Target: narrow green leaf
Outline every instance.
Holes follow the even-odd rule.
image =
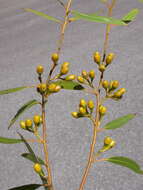
[[[29,152],[34,163],[39,163],[40,165],[40,160],[38,158],[35,154],[31,147],[24,137],[19,133],[18,133],[22,140],[25,144]],[[44,184],[48,183],[47,182],[45,178],[43,178],[39,173],[39,176],[41,179],[43,183]],[[44,187],[45,190],[48,190],[48,187]],[[42,172],[44,175],[43,169]],[[29,159],[28,156],[27,159]]]
[[[0,135],[0,143],[7,144],[14,144],[24,142],[20,139],[15,139],[2,137]]]
[[[94,15],[96,16],[93,16],[89,14],[87,14],[81,13],[77,11],[73,11],[71,12],[75,15],[74,16],[80,19],[85,20],[92,22],[95,22],[107,24],[124,25],[126,25],[122,20],[116,19],[110,17],[98,16]]]
[[[143,0],[137,0],[142,3],[143,3]]]
[[[22,114],[27,110],[33,106],[37,104],[38,104],[40,103],[36,100],[31,100],[29,101],[22,106],[17,112],[10,122],[9,127],[8,125],[8,129],[11,127],[20,116]]]
[[[139,12],[139,9],[134,9],[132,10],[122,18],[122,22],[123,21],[128,24],[129,22],[133,21]]]
[[[37,189],[41,186],[43,185],[39,184],[26,184],[28,185],[22,185],[24,186],[15,187],[7,190],[33,190]]]
[[[112,157],[107,159],[106,161],[116,164],[122,166],[126,167],[130,169],[136,173],[141,174],[143,174],[143,172],[140,167],[135,161],[131,159],[126,157],[120,157],[122,156],[118,157]]]
[[[0,95],[9,94],[10,93],[14,93],[18,91],[22,90],[29,87],[25,86],[21,86],[23,87],[20,87],[9,89],[4,90],[0,91]]]
[[[31,152],[31,154],[37,163],[39,163],[37,158],[34,152],[31,147],[27,141],[23,136],[24,135],[22,135],[19,133],[18,133],[21,138],[22,142],[23,141],[27,148],[29,152],[30,154]]]
[[[120,117],[108,123],[103,127],[106,129],[111,129],[111,130],[122,127],[124,125],[127,123],[137,115],[135,114],[127,114],[127,115]]]
[[[28,8],[24,8],[24,11],[33,13],[34,14],[38,16],[40,16],[48,20],[54,21],[59,23],[62,22],[58,19],[48,15],[42,12],[40,12],[36,10]]]
[[[24,153],[22,154],[21,155],[21,156],[35,163],[37,162],[37,160],[38,159],[38,161],[39,164],[44,165],[45,165],[44,161],[40,158],[36,156],[36,158],[37,158],[36,160],[35,158],[31,153]]]
[[[85,88],[77,82],[73,81],[71,81],[59,80],[53,83],[57,84],[61,86],[61,88],[69,90],[82,90]]]

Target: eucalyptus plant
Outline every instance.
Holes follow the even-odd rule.
[[[37,94],[40,100],[34,99],[27,102],[21,107],[10,121],[8,128],[9,129],[20,119],[19,123],[20,129],[18,133],[19,138],[15,139],[0,137],[0,143],[9,144],[24,143],[27,148],[27,152],[22,154],[21,156],[28,160],[30,160],[33,165],[33,169],[40,178],[42,182],[41,184],[29,184],[18,187],[11,188],[10,190],[33,190],[42,187],[46,190],[54,190],[54,186],[52,178],[52,173],[49,158],[47,137],[46,112],[46,106],[48,106],[48,101],[49,97],[56,93],[57,95],[62,89],[69,90],[79,90],[92,96],[93,98],[86,101],[84,98],[80,99],[79,104],[71,114],[71,117],[77,119],[87,118],[93,126],[93,130],[92,139],[90,147],[88,159],[79,188],[79,190],[83,190],[91,167],[99,162],[110,162],[127,168],[138,174],[143,174],[143,172],[138,164],[133,160],[129,158],[121,156],[113,156],[106,158],[106,152],[116,147],[116,141],[109,136],[105,136],[103,140],[103,145],[96,151],[97,136],[109,130],[114,130],[123,126],[137,115],[134,113],[129,113],[106,123],[106,125],[102,126],[102,122],[108,111],[110,109],[105,106],[105,102],[109,100],[116,101],[121,101],[127,90],[120,84],[118,80],[107,81],[103,74],[112,68],[112,64],[116,61],[116,55],[112,52],[108,52],[110,30],[112,26],[120,25],[125,27],[131,23],[135,18],[139,11],[139,10],[135,8],[119,19],[113,18],[112,15],[112,11],[116,4],[116,0],[111,0],[111,3],[107,0],[102,0],[108,12],[107,16],[100,16],[94,13],[82,13],[76,10],[72,10],[72,0],[67,0],[66,4],[59,0],[57,0],[62,7],[65,15],[64,18],[60,20],[47,14],[29,8],[25,8],[24,11],[29,12],[44,18],[45,19],[55,22],[60,25],[60,36],[58,46],[55,52],[52,53],[51,58],[51,67],[48,73],[42,65],[38,65],[35,71],[37,78],[36,84],[29,86],[24,86],[0,91],[0,95],[15,93],[22,90],[27,90],[30,88],[37,91]],[[88,71],[82,70],[80,75],[74,74],[70,74],[70,64],[67,60],[60,65],[60,57],[64,39],[64,35],[68,25],[77,21],[78,20],[85,20],[85,21],[101,23],[106,25],[105,39],[102,52],[95,50],[92,57],[93,69]],[[40,105],[41,108],[38,114],[26,119],[21,116],[26,111],[28,111],[32,106]],[[31,146],[32,142],[36,142],[38,146],[43,146],[44,158],[40,158],[37,153],[34,152]],[[23,130],[29,132],[34,136],[34,139],[28,139],[21,134]],[[55,74],[55,68],[59,68],[58,73]],[[97,73],[100,75],[98,82],[97,80]],[[47,77],[45,81],[43,76],[45,73]]]

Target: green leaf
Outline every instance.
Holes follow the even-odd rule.
[[[116,164],[122,166],[126,167],[130,169],[136,173],[141,174],[143,174],[143,171],[141,170],[139,165],[133,160],[126,157],[120,157],[122,156],[118,157],[112,157],[107,159],[106,161]]]
[[[137,0],[142,3],[143,3],[143,0]]]
[[[22,106],[17,112],[10,122],[9,127],[8,125],[8,129],[12,126],[19,117],[19,116],[25,112],[27,110],[33,106],[37,104],[38,104],[40,103],[36,100],[31,100],[29,101]]]
[[[18,133],[20,136],[22,140],[25,144],[28,150],[31,155],[31,157],[34,161],[35,163],[39,163],[40,165],[40,160],[38,158],[35,154],[31,147],[24,137],[19,133]],[[40,177],[44,185],[45,184],[47,183],[47,182],[45,178],[44,178],[39,174]],[[48,190],[48,187],[43,187],[46,189],[44,190]],[[44,173],[42,169],[43,175]]]
[[[18,133],[21,138],[22,142],[23,141],[27,148],[29,152],[29,154],[30,152],[33,158],[34,158],[35,162],[39,163],[39,162],[34,152],[29,144],[25,138],[19,133]]]
[[[89,14],[79,13],[81,12],[76,11],[72,11],[72,12],[76,18],[83,19],[81,20],[86,20],[91,22],[95,22],[107,24],[123,25],[126,25],[122,20],[116,19],[110,17],[98,16],[94,15],[96,16],[93,16]]]
[[[22,185],[24,186],[15,187],[7,190],[33,190],[37,189],[41,186],[43,185],[39,184],[26,184],[28,185]]]
[[[127,123],[137,115],[135,114],[127,114],[127,115],[120,117],[108,123],[103,127],[106,129],[111,129],[111,130],[122,127],[124,125]]]
[[[25,86],[22,86],[24,87],[20,87],[9,89],[4,90],[0,91],[0,95],[9,94],[10,93],[14,93],[18,91],[22,90],[29,87]]]
[[[36,160],[35,157],[30,153],[23,153],[21,156],[35,163],[37,163],[37,160],[38,159],[38,162],[40,165],[45,165],[44,161],[40,158],[36,156],[36,158],[37,158]]]
[[[57,80],[59,81],[53,82],[56,84],[61,86],[61,88],[69,90],[82,90],[85,88],[77,82],[73,81]]]
[[[20,139],[15,139],[2,137],[0,135],[0,143],[7,144],[14,144],[24,142]]]
[[[133,21],[139,12],[139,9],[134,9],[132,10],[122,18],[122,22],[123,21],[128,24],[129,22]]]
[[[24,8],[24,11],[33,13],[34,14],[38,16],[40,16],[48,20],[54,21],[59,23],[62,22],[58,19],[48,15],[42,12],[40,12],[36,10],[28,8]]]

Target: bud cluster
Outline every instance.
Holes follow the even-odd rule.
[[[107,137],[104,138],[104,143],[103,147],[98,151],[101,153],[102,153],[109,150],[115,146],[116,144],[116,143],[112,138],[107,136]]]
[[[72,112],[71,115],[75,118],[85,117],[89,117],[89,115],[91,115],[93,111],[94,107],[94,102],[91,100],[90,99],[87,103],[84,99],[80,99],[79,107],[77,112]]]
[[[114,59],[115,55],[114,53],[110,53],[106,56],[105,60],[105,64],[102,60],[101,62],[101,56],[99,52],[95,52],[93,55],[93,59],[94,61],[98,66],[99,71],[103,73],[106,69],[107,66],[112,63],[113,59]]]
[[[115,91],[119,86],[119,81],[115,80],[110,81],[110,82],[106,80],[103,80],[102,82],[102,86],[105,90],[107,94],[107,97],[109,97],[116,100],[121,99],[123,95],[126,91],[126,90],[127,89],[123,88],[118,89],[115,93],[114,89]]]
[[[25,130],[32,132],[34,132],[35,127],[39,127],[42,122],[42,117],[39,115],[34,115],[33,119],[27,119],[24,121],[20,121],[20,127]],[[34,123],[34,128],[33,126]]]
[[[94,80],[95,76],[95,71],[94,70],[90,70],[88,73],[86,70],[83,70],[81,73],[81,75],[77,77],[77,81],[84,84],[90,83],[89,84]]]

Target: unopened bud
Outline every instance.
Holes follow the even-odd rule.
[[[82,115],[85,115],[87,113],[85,108],[84,107],[80,107],[79,109],[79,113]]]
[[[22,129],[26,129],[26,126],[25,121],[20,121],[20,126]]]
[[[84,99],[80,99],[80,103],[79,106],[82,107],[86,108],[87,104],[87,103]]]
[[[78,113],[76,112],[72,112],[71,114],[74,118],[78,118]]]
[[[94,108],[94,102],[91,100],[89,100],[88,103],[88,108],[91,110],[95,109]]]
[[[109,86],[109,82],[107,80],[103,80],[105,81],[102,81],[102,85],[104,89],[107,89]]]
[[[44,69],[42,65],[38,65],[36,69],[36,70],[38,74],[42,74],[44,71]]]
[[[33,167],[36,173],[41,173],[42,169],[40,164],[39,163],[35,163]]]
[[[33,120],[33,121],[36,126],[40,124],[41,122],[41,116],[39,115],[34,115]]]
[[[59,55],[57,53],[53,53],[51,56],[52,61],[55,63],[59,60]]]
[[[99,107],[99,111],[100,115],[105,115],[106,111],[107,113],[107,108],[104,106],[100,105]]]
[[[31,119],[27,119],[25,122],[26,128],[31,128],[33,123],[32,124],[32,120]]]
[[[99,71],[104,72],[106,68],[104,64],[100,64],[99,67]]]
[[[85,79],[83,77],[79,76],[77,78],[78,82],[83,83],[85,82]]]
[[[82,73],[82,77],[86,79],[88,79],[88,75],[87,71],[83,70]]]
[[[65,80],[67,81],[71,81],[76,79],[76,76],[74,75],[70,75],[66,76]]]
[[[100,53],[99,52],[95,52],[93,55],[94,62],[97,62],[95,63],[100,64],[101,58]]]
[[[93,80],[95,77],[95,71],[93,70],[92,69],[89,73],[89,77]]]
[[[109,65],[113,60],[115,56],[113,53],[111,53],[107,55],[106,60],[106,65]]]

